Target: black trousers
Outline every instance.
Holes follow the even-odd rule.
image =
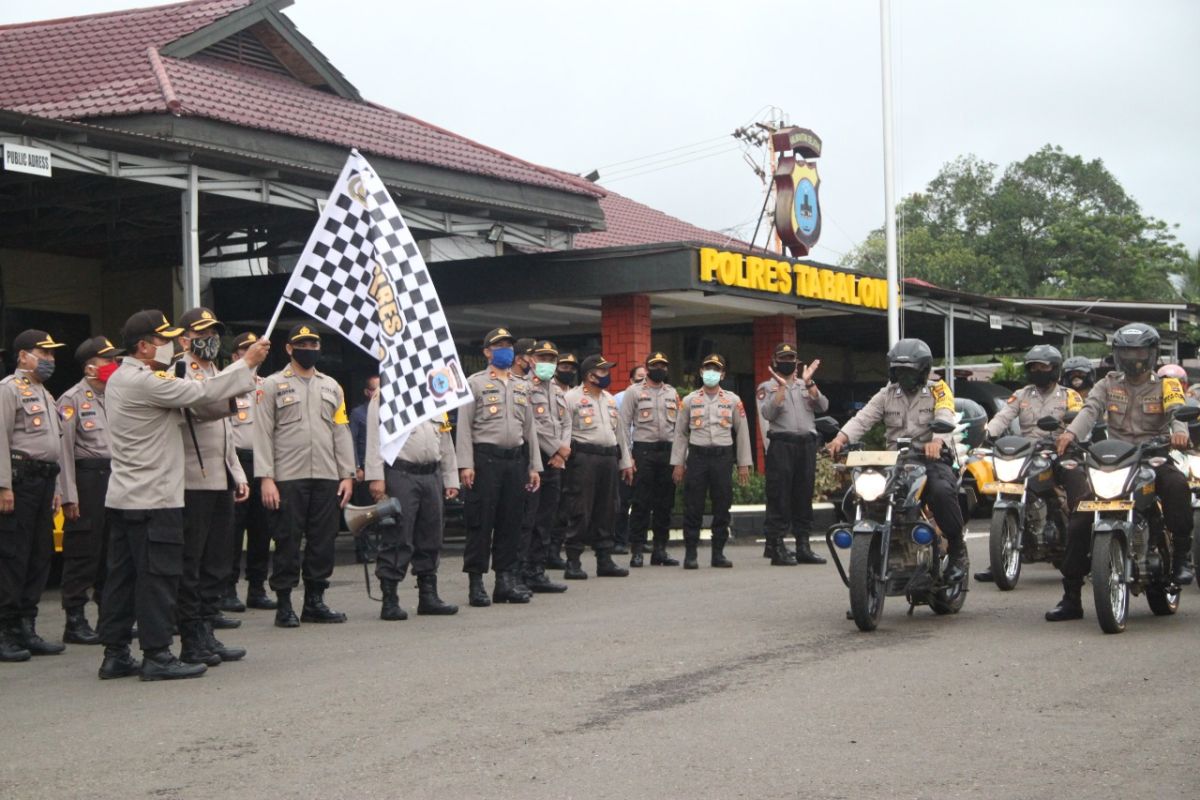
[[[108,509],[110,533],[106,579],[100,609],[98,632],[102,642],[110,646],[129,645],[132,626],[138,624],[140,647],[147,652],[171,646],[176,618],[176,597],[184,559],[183,508],[131,510]]]
[[[376,575],[380,580],[403,581],[410,564],[416,576],[437,574],[443,538],[443,510],[444,484],[439,470],[426,474],[412,474],[390,466],[385,466],[385,485],[388,496],[400,501],[402,512],[395,525],[381,527],[381,541],[376,563]]]
[[[554,546],[553,538],[556,527],[561,498],[563,473],[562,469],[548,468],[540,473],[541,482],[539,491],[535,493],[537,505],[530,538],[522,559],[528,570],[534,573],[541,571],[546,559]]]
[[[525,495],[518,541],[518,564],[523,569],[528,560],[528,555],[532,545],[533,531],[536,524],[538,513],[543,501],[545,472],[541,472],[539,476],[542,482],[538,492],[527,492]],[[543,454],[543,464],[547,463],[546,458]]]
[[[33,618],[37,616],[39,603],[48,578],[53,550],[53,499],[56,487],[56,479],[44,477],[27,477],[14,480],[14,512],[0,515],[0,624],[14,622],[22,618]]]
[[[924,499],[943,535],[951,542],[963,540],[964,521],[958,495],[958,479],[952,467],[941,461],[926,461],[927,477]]]
[[[269,524],[275,547],[270,586],[276,592],[289,591],[298,586],[302,576],[306,589],[325,591],[334,568],[335,542],[340,520],[340,511],[337,493],[338,481],[330,479],[302,479],[276,482],[280,497],[280,509],[269,512]],[[301,555],[302,539],[304,543],[303,559]]]
[[[250,495],[247,501],[235,504],[234,509],[233,559],[229,587],[235,587],[240,577],[242,556],[245,550],[245,575],[250,585],[262,585],[268,578],[270,562],[270,534],[268,524],[268,513],[261,501],[260,483],[254,479],[253,466],[253,450],[237,450],[237,456],[249,482]]]
[[[713,541],[722,543],[728,540],[732,499],[732,471],[734,458],[733,447],[701,451],[689,447],[684,484],[684,542],[691,545],[698,544],[706,494],[711,500]]]
[[[1182,547],[1185,551],[1191,547],[1191,539],[1193,531],[1193,517],[1191,505],[1192,496],[1186,476],[1177,469],[1169,461],[1156,469],[1156,491],[1162,504],[1165,524],[1168,531],[1172,534],[1177,551]]]
[[[765,477],[766,511],[764,531],[767,541],[780,542],[791,531],[798,544],[807,543],[813,522],[813,500],[816,464],[816,446],[814,437],[806,436],[798,441],[771,439],[765,457]]]
[[[1092,513],[1076,511],[1079,501],[1086,499],[1090,494],[1087,480],[1082,466],[1075,469],[1063,469],[1056,465],[1055,472],[1056,478],[1066,492],[1068,511],[1065,549],[1061,569],[1064,578],[1080,584],[1090,571],[1090,560]]]
[[[631,542],[631,535],[632,525],[630,515],[634,492],[634,488],[623,481],[618,481],[616,504],[614,515],[613,538],[614,544],[628,547]]]
[[[462,571],[469,573],[487,573],[490,565],[497,573],[515,570],[518,563],[521,526],[526,502],[525,486],[528,480],[528,463],[524,457],[501,458],[476,448],[474,453],[475,469],[474,486],[470,489],[464,488],[464,514],[467,530]]]
[[[576,450],[569,458],[565,472],[560,503],[560,515],[566,532],[565,549],[568,557],[577,559],[589,545],[598,553],[610,552],[614,546],[613,529],[618,497],[619,467],[618,456],[590,454]]]
[[[652,443],[634,442],[632,451],[636,468],[632,490],[632,502],[629,516],[630,542],[639,551],[645,547],[648,529],[653,528],[653,541],[656,546],[664,545],[669,541],[670,519],[675,497],[675,486],[672,479],[673,469],[670,464],[670,442]]]
[[[85,606],[91,596],[98,604],[101,598],[105,573],[105,558],[109,532],[108,517],[104,504],[111,470],[106,467],[83,466],[77,460],[75,467],[79,519],[65,522],[63,532],[62,607],[67,610]]]
[[[180,623],[199,621],[218,614],[217,603],[229,584],[230,559],[229,554],[233,548],[234,512],[233,490],[186,490],[183,516],[184,534],[184,567],[179,586],[177,612]]]

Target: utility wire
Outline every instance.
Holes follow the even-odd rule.
[[[599,165],[596,169],[601,170],[613,167],[651,159],[663,155],[676,152],[681,150],[685,150],[718,141],[728,139],[730,135],[726,134],[721,136],[715,137],[697,142],[648,154],[640,157]]]
[[[638,172],[661,165],[689,159],[709,153],[722,152],[729,152],[735,149],[739,149],[740,145],[734,142],[726,141],[693,151],[678,154],[668,157],[624,168],[601,173],[601,180],[632,172]]]
[[[642,176],[649,174],[699,161],[726,154],[739,151],[741,148],[735,148],[720,151],[674,163],[664,164],[660,166],[639,172],[635,172],[627,174],[623,174],[615,178],[601,179],[602,186],[615,182]]]

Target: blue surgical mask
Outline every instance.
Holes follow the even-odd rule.
[[[611,374],[607,375],[601,376],[596,376],[596,385],[601,389],[607,389],[611,383]]]
[[[549,381],[554,377],[556,370],[556,364],[552,363],[538,362],[534,364],[534,370],[536,377],[542,381]]]
[[[493,366],[499,369],[507,369],[511,367],[514,361],[514,350],[509,346],[504,348],[491,348],[491,358]]]
[[[721,372],[714,370],[703,370],[701,373],[701,378],[705,387],[710,388],[716,387],[720,384],[721,378]]]

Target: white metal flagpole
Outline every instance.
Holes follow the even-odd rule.
[[[898,276],[896,218],[894,188],[894,165],[891,52],[890,31],[890,0],[880,0],[883,127],[884,149],[885,233],[886,258],[888,339],[889,349],[900,337],[900,297]]]

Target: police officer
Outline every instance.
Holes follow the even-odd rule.
[[[1096,371],[1087,357],[1075,356],[1067,359],[1063,362],[1062,369],[1061,384],[1065,387],[1073,389],[1085,400],[1096,379]]]
[[[543,340],[533,343],[527,354],[531,371],[529,375],[530,400],[543,467],[538,492],[529,494],[522,534],[522,565],[524,585],[534,593],[560,593],[567,590],[567,586],[550,580],[544,572],[551,545],[551,538],[560,504],[562,477],[570,451],[569,431],[566,424],[565,393],[554,380],[559,354],[553,342]]]
[[[316,370],[322,339],[312,326],[302,323],[292,327],[285,347],[291,360],[288,366],[266,379],[255,425],[255,469],[275,546],[270,584],[277,597],[276,627],[297,628],[301,622],[345,623],[347,615],[331,610],[323,599],[334,567],[335,545],[341,514],[353,491],[354,455],[343,391],[334,379]],[[301,615],[298,619],[291,604],[291,593],[303,577],[305,594]],[[306,544],[301,558],[301,540]]]
[[[0,382],[0,661],[25,661],[32,655],[56,655],[66,649],[61,644],[46,642],[37,634],[35,624],[39,602],[48,577],[53,549],[53,518],[61,499],[58,476],[63,455],[60,424],[53,396],[42,386],[55,371],[54,351],[63,346],[42,330],[25,330],[14,339],[11,349],[17,353],[16,372]]]
[[[794,346],[788,343],[779,343],[774,350],[771,378],[759,385],[756,394],[759,412],[765,431],[766,503],[765,530],[768,548],[772,550],[772,565],[823,564],[827,560],[812,551],[809,541],[813,520],[813,498],[816,468],[816,440],[815,415],[826,412],[829,402],[812,379],[821,361],[815,360],[797,375],[798,355]],[[784,539],[789,527],[795,538],[796,550],[794,557],[786,548]]]
[[[236,412],[230,420],[236,454],[250,489],[249,499],[234,506],[233,563],[226,597],[227,601],[222,610],[238,611],[241,604],[237,594],[237,586],[241,572],[242,553],[245,548],[245,572],[248,584],[246,603],[239,610],[244,611],[246,607],[264,610],[276,610],[277,604],[265,589],[270,563],[270,537],[267,512],[262,503],[259,485],[254,472],[254,427],[259,398],[265,381],[256,375],[256,390],[235,398]],[[241,359],[258,338],[254,332],[243,332],[234,339],[233,361]]]
[[[376,557],[376,575],[382,585],[383,599],[380,615],[381,620],[398,621],[407,619],[407,612],[400,606],[397,590],[411,562],[418,586],[418,615],[454,615],[459,607],[444,602],[437,593],[437,572],[443,539],[443,502],[459,495],[459,476],[449,420],[445,414],[415,425],[394,461],[385,464],[380,451],[379,422],[379,400],[377,392],[369,401],[366,423],[366,449],[364,469],[372,499],[378,502],[389,496],[400,501],[402,512],[397,524],[383,528],[382,543]]]
[[[490,365],[467,379],[475,399],[459,408],[456,452],[465,499],[467,533],[463,569],[469,576],[469,604],[475,607],[487,607],[493,602],[528,603],[532,593],[518,581],[520,531],[524,508],[524,492],[539,490],[542,465],[530,404],[528,382],[512,374],[515,338],[505,327],[491,330],[483,340],[483,353]],[[490,563],[496,573],[493,597],[489,600],[483,580]]]
[[[613,525],[617,507],[617,480],[631,481],[633,472],[626,431],[620,420],[615,399],[605,390],[611,381],[610,369],[616,364],[596,354],[586,357],[580,366],[581,384],[566,393],[566,415],[571,441],[571,452],[564,476],[560,515],[566,530],[567,567],[564,571],[565,579],[580,580],[589,577],[580,564],[583,551],[590,546],[595,551],[598,577],[626,577],[629,571],[612,562]]]
[[[179,659],[186,663],[201,663],[211,666],[244,658],[246,649],[226,646],[213,634],[213,627],[234,628],[242,623],[221,616],[218,606],[228,587],[234,532],[234,504],[247,501],[250,488],[235,451],[229,417],[236,415],[236,399],[224,399],[186,409],[184,436],[185,467],[184,522],[184,568],[179,585],[177,613],[181,644]],[[217,376],[215,361],[220,354],[224,326],[209,308],[195,307],[181,315],[183,356],[174,366],[176,376],[187,381],[204,382]]]
[[[899,438],[919,440],[929,435],[929,427],[936,419],[955,424],[956,418],[953,395],[943,380],[931,380],[932,354],[926,343],[919,339],[900,339],[888,353],[889,381],[841,430],[827,448],[833,456],[846,444],[858,441],[878,422],[883,421],[888,448],[895,449]],[[968,569],[966,548],[963,537],[964,520],[958,498],[958,479],[952,467],[953,439],[951,434],[934,435],[924,444],[927,478],[924,499],[944,537],[948,540],[950,564],[943,578],[950,583],[961,581]]]
[[[1054,432],[1044,431],[1037,427],[1037,421],[1045,417],[1053,417],[1061,421],[1068,412],[1077,412],[1082,406],[1082,399],[1076,390],[1059,385],[1063,363],[1061,352],[1051,345],[1037,345],[1025,355],[1025,369],[1029,383],[1010,397],[1007,403],[986,425],[986,435],[994,439],[1006,433],[1013,419],[1017,421],[1021,436],[1047,442],[1055,437]],[[1066,548],[1069,553],[1076,547],[1085,547],[1090,535],[1089,517],[1074,510],[1080,500],[1085,498],[1088,491],[1086,479],[1081,470],[1064,470],[1055,463],[1055,478],[1066,491],[1068,508],[1064,509],[1068,523]],[[990,565],[987,569],[975,574],[975,580],[986,582],[994,580]]]
[[[1085,438],[1096,421],[1107,417],[1108,437],[1137,444],[1169,433],[1171,447],[1182,449],[1190,446],[1187,425],[1173,419],[1170,412],[1186,403],[1182,387],[1176,378],[1160,378],[1152,372],[1158,357],[1160,336],[1150,325],[1135,323],[1119,329],[1113,339],[1113,358],[1118,371],[1110,373],[1096,383],[1076,418],[1057,441],[1060,455],[1070,443]],[[1166,528],[1172,533],[1173,555],[1173,580],[1180,585],[1190,584],[1194,578],[1191,548],[1193,522],[1190,490],[1186,478],[1169,459],[1156,469],[1155,489],[1161,502]],[[1077,618],[1083,615],[1080,595],[1082,576],[1086,574],[1087,551],[1081,547],[1064,560],[1063,573],[1080,579],[1068,587],[1059,609],[1060,618]]]
[[[630,553],[631,542],[630,538],[631,524],[630,515],[633,496],[633,486],[621,480],[618,485],[618,503],[613,532],[614,546],[613,555],[626,555]],[[614,396],[619,414],[623,407],[624,398],[637,392],[646,379],[647,370],[644,364],[639,363],[628,371],[629,384],[627,388],[618,392]],[[632,449],[632,430],[626,425],[626,432]]]
[[[725,375],[726,363],[722,355],[709,354],[702,362],[700,376],[704,386],[684,398],[677,418],[670,461],[674,483],[684,483],[684,507],[685,569],[696,569],[700,527],[706,493],[711,500],[712,518],[711,567],[732,568],[732,563],[724,554],[723,549],[729,538],[730,509],[732,502],[732,468],[736,462],[739,485],[747,484],[752,459],[745,408],[738,396],[721,388],[720,384]]]
[[[205,664],[182,664],[170,651],[175,621],[177,587],[184,563],[183,515],[185,479],[182,409],[231,398],[254,389],[254,372],[269,353],[269,342],[260,339],[234,367],[203,381],[179,380],[167,368],[173,359],[175,339],[184,331],[171,325],[161,311],[147,310],[132,315],[122,328],[122,342],[128,354],[106,385],[106,408],[112,452],[112,468],[106,501],[111,526],[106,577],[100,612],[99,635],[106,648],[99,675],[102,680],[140,673],[144,681],[195,677],[204,673]],[[136,621],[145,659],[140,665],[129,653],[131,630]]]
[[[552,383],[558,390],[558,400],[561,416],[565,416],[565,393],[577,384],[578,376],[578,360],[574,354],[567,352],[559,355]],[[555,517],[551,518],[550,543],[545,562],[545,569],[565,570],[566,562],[562,557],[562,548],[566,533],[556,509]]]
[[[632,458],[635,467],[629,525],[632,551],[629,567],[643,567],[648,528],[653,527],[653,544],[650,562],[657,566],[678,566],[679,562],[668,554],[670,521],[675,495],[670,457],[680,405],[679,394],[669,382],[669,361],[663,352],[655,352],[648,355],[642,369],[645,375],[643,381],[628,388],[619,404],[623,430],[632,430]]]
[[[85,340],[76,350],[75,357],[85,376],[59,398],[58,406],[63,432],[63,459],[61,476],[64,515],[63,536],[62,606],[67,614],[63,642],[79,644],[100,644],[100,639],[88,622],[84,609],[90,592],[98,605],[102,592],[108,527],[104,505],[111,467],[109,436],[104,406],[106,382],[117,367],[115,358],[120,352],[107,338],[100,336]]]

